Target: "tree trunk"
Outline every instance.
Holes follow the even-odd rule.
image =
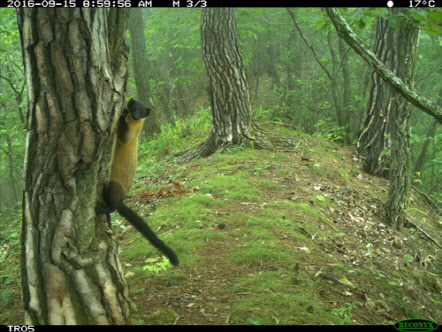
[[[434,141],[434,138],[436,134],[438,126],[437,120],[434,120],[433,123],[428,131],[423,145],[421,151],[419,155],[416,159],[413,164],[414,164],[413,174],[416,174],[417,172],[421,173],[423,171],[424,165],[426,159],[426,155],[427,149],[430,143],[430,139]],[[439,98],[438,105],[442,107],[442,87],[439,91]],[[439,72],[442,73],[442,67]],[[428,177],[432,179],[435,177]]]
[[[253,141],[254,147],[271,149],[280,148],[287,142],[291,147],[294,143],[289,139],[272,137],[258,128],[253,124],[249,89],[246,77],[243,60],[239,52],[235,13],[233,8],[203,8],[201,22],[201,34],[203,58],[208,75],[212,109],[212,128],[209,138],[194,151],[184,153],[184,159],[191,159],[198,156],[205,157],[211,155],[218,149]]]
[[[184,118],[188,116],[190,112],[188,108],[187,102],[183,88],[182,84],[177,80],[180,74],[178,69],[176,65],[178,59],[173,47],[169,45],[168,50],[168,63],[170,64],[167,69],[167,76],[166,78],[168,87],[168,91],[169,109],[172,115],[169,119],[169,122],[174,123],[179,118]]]
[[[31,325],[46,324],[119,324],[128,323],[132,304],[121,268],[118,245],[103,215],[96,217],[94,209],[101,196],[100,190],[107,181],[107,176],[114,130],[123,107],[127,80],[127,49],[123,43],[129,11],[125,10],[110,10],[106,18],[106,10],[68,9],[40,10],[19,8],[17,12],[25,66],[28,97],[27,131],[24,170],[23,213],[21,266],[22,292],[25,311],[25,324]],[[108,32],[108,23],[112,30]]]
[[[332,45],[330,31],[327,35],[327,42],[332,60],[332,70],[329,71],[323,63],[317,53],[315,49],[304,36],[297,22],[295,15],[291,9],[287,8],[287,11],[293,22],[294,26],[305,43],[311,51],[318,65],[323,69],[330,81],[330,86],[327,92],[331,90],[331,95],[335,109],[338,126],[344,128],[344,143],[349,144],[349,133],[348,116],[344,110],[347,105],[343,104],[342,103],[338,95],[338,91],[337,74],[346,57],[346,53],[341,55],[341,59],[339,63],[335,52]],[[325,99],[318,105],[318,112],[325,100]],[[342,100],[345,101],[345,91]],[[316,122],[320,121],[318,118]]]
[[[340,67],[340,63],[338,61],[336,53],[333,47],[331,39],[332,31],[330,30],[327,35],[327,42],[329,49],[332,61],[332,67],[331,71],[326,71],[327,74],[330,80],[330,85],[331,95],[335,109],[337,118],[338,126],[344,128],[345,126],[345,122],[344,105],[342,104],[342,100],[338,95],[338,85],[337,78],[338,68]],[[319,59],[317,59],[317,62],[323,62]]]
[[[5,136],[8,148],[8,153],[7,153],[9,168],[8,166],[9,172],[9,176],[10,190],[12,191],[12,195],[9,195],[9,200],[12,206],[16,206],[17,202],[19,202],[19,200],[17,192],[17,187],[19,187],[21,183],[20,181],[17,186],[17,184],[14,176],[14,172],[15,166],[14,168],[13,154],[14,156],[12,145],[12,141],[10,135],[6,134]],[[11,196],[12,196],[13,201],[12,199],[11,201]]]
[[[219,147],[234,144],[239,144],[246,138],[252,136],[253,129],[249,88],[245,73],[243,60],[239,52],[235,13],[233,8],[211,8],[202,10],[201,25],[201,33],[203,58],[209,79],[213,120],[211,135],[201,148],[200,155],[204,157],[209,155],[216,151]]]
[[[417,58],[417,45],[419,30],[408,15],[406,10],[400,9],[390,9],[390,17],[394,15],[402,20],[397,28],[393,29],[387,18],[378,18],[375,44],[375,54],[367,50],[362,43],[351,30],[337,10],[327,8],[327,12],[341,37],[361,55],[367,63],[374,68],[372,83],[366,117],[358,143],[358,149],[364,160],[365,170],[379,175],[390,176],[390,186],[387,200],[384,206],[387,220],[393,228],[400,229],[405,222],[411,170],[410,127],[411,106],[408,101],[430,114],[442,120],[441,114],[435,105],[420,96],[412,89]]]
[[[372,81],[367,110],[358,144],[358,151],[362,158],[365,171],[377,175],[388,176],[390,180],[390,186],[387,200],[385,204],[386,219],[394,228],[399,229],[405,222],[407,201],[410,184],[411,164],[410,129],[411,105],[396,90],[385,83],[376,72],[373,72]],[[378,18],[376,29],[375,46],[375,55],[392,71],[394,75],[402,80],[408,87],[412,88],[417,60],[417,44],[419,33],[419,29],[407,15],[406,9],[390,9],[390,16],[385,18]],[[397,17],[400,12],[404,21],[395,30],[390,26],[389,19],[393,16]]]
[[[433,123],[428,131],[428,132],[425,137],[425,140],[422,147],[420,152],[419,155],[414,162],[413,174],[420,173],[422,173],[424,166],[426,158],[427,149],[430,144],[431,140],[434,140],[434,136],[435,137],[438,124],[436,120],[434,120]]]
[[[348,62],[348,54],[350,47],[346,50],[344,46],[345,44],[343,40],[339,37],[338,42],[339,52],[341,59],[343,82],[342,102],[344,115],[344,127],[345,131],[344,144],[351,144],[352,133],[351,128],[351,116],[352,108],[351,110],[350,85],[350,72]]]
[[[394,88],[384,82],[382,78],[373,69],[372,73],[370,89],[365,118],[362,126],[357,145],[360,162],[364,171],[370,174],[387,178],[390,164],[389,141],[391,127],[390,123],[392,119],[392,105],[391,101],[394,95]],[[393,30],[386,19],[378,18],[376,29],[374,48],[374,53],[380,61],[396,75],[398,74],[397,51],[398,45],[392,46],[395,41],[395,38]]]
[[[391,100],[391,163],[389,173],[390,184],[387,201],[385,203],[386,218],[393,228],[399,229],[405,224],[409,192],[411,183],[411,156],[410,133],[411,104],[395,91]],[[402,79],[407,86],[413,89],[415,71],[417,63],[417,48],[419,33],[419,28],[407,14],[407,10],[395,8],[390,10],[393,15],[401,13],[404,15],[402,23],[395,31],[391,31],[394,39],[392,44],[395,66],[396,75]]]

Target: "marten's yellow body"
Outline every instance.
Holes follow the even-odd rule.
[[[140,120],[133,120],[130,114],[127,114],[125,120],[127,125],[124,135],[117,134],[112,158],[111,175],[111,180],[117,181],[122,186],[122,198],[124,198],[127,194],[133,181],[137,166],[137,154],[138,138],[139,134],[142,129],[144,121],[144,118]]]

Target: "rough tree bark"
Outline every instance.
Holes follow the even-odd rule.
[[[113,133],[123,106],[127,80],[127,48],[123,42],[129,12],[125,10],[73,9],[36,10],[19,8],[16,12],[20,31],[28,92],[28,108],[24,176],[21,266],[22,291],[25,314],[25,324],[119,324],[128,323],[132,306],[127,285],[122,273],[117,242],[106,222],[105,216],[96,217],[94,209],[101,195],[100,191],[107,179]],[[108,32],[108,25],[113,28]]]
[[[390,151],[392,124],[393,116],[392,117],[393,107],[392,99],[398,97],[395,89],[385,82],[379,74],[373,70],[372,74],[369,94],[365,116],[358,139],[357,146],[360,163],[365,172],[381,177],[388,178],[390,162],[391,158]],[[398,49],[400,46],[396,44],[398,40],[392,27],[390,27],[387,19],[378,18],[376,26],[376,33],[374,41],[373,51],[377,58],[396,76],[398,76],[402,59],[398,59]]]
[[[233,8],[203,8],[201,19],[201,34],[203,58],[208,75],[212,109],[212,129],[208,139],[195,150],[184,154],[184,159],[191,159],[198,156],[205,157],[210,155],[220,148],[224,148],[229,146],[253,142],[253,146],[257,148],[276,149],[286,148],[295,144],[289,138],[276,137],[264,132],[255,125],[252,120],[250,93],[243,60],[239,51],[235,12]]]
[[[390,100],[391,106],[391,141],[390,145],[391,157],[391,162],[389,172],[390,185],[387,200],[384,205],[387,220],[393,228],[400,229],[405,224],[411,180],[411,156],[410,133],[411,103],[395,91]],[[394,31],[390,32],[394,38],[392,47],[394,51],[396,76],[402,79],[405,84],[412,89],[414,84],[414,78],[417,61],[417,49],[419,34],[419,28],[407,14],[406,10],[398,8],[390,9],[392,15],[403,14],[403,20],[400,26]],[[384,17],[379,20],[385,20]]]

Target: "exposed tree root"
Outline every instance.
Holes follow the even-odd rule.
[[[174,156],[181,158],[186,162],[198,157],[207,157],[218,151],[224,151],[232,147],[242,144],[258,149],[262,149],[285,152],[294,151],[299,144],[299,140],[274,134],[257,127],[258,126],[253,126],[253,130],[247,132],[243,131],[243,135],[241,139],[231,140],[224,139],[212,131],[207,140],[199,145],[196,149],[188,149],[177,154]]]

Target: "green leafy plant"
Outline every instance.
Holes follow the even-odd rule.
[[[161,258],[149,258],[144,261],[148,264],[142,267],[142,269],[146,271],[152,272],[156,274],[160,272],[165,270],[171,265],[169,261],[166,257],[162,256]]]
[[[247,321],[252,324],[255,325],[262,325],[262,320],[258,317],[254,316],[250,318]]]
[[[352,311],[357,302],[353,302],[351,303],[347,303],[343,306],[332,310],[332,314],[335,315],[339,316],[342,318],[340,324],[342,325],[346,324],[350,324],[352,323],[351,319],[353,315]]]
[[[332,119],[326,119],[324,120],[320,119],[318,125],[318,129],[322,137],[333,142],[338,141],[342,141],[345,135],[345,128],[342,126],[335,125],[331,120]]]
[[[404,262],[408,264],[412,262],[413,262],[413,257],[409,255],[404,255],[403,258]]]
[[[418,184],[422,184],[422,182],[420,178],[421,177],[421,173],[419,172],[415,172],[413,180],[413,183]]]

